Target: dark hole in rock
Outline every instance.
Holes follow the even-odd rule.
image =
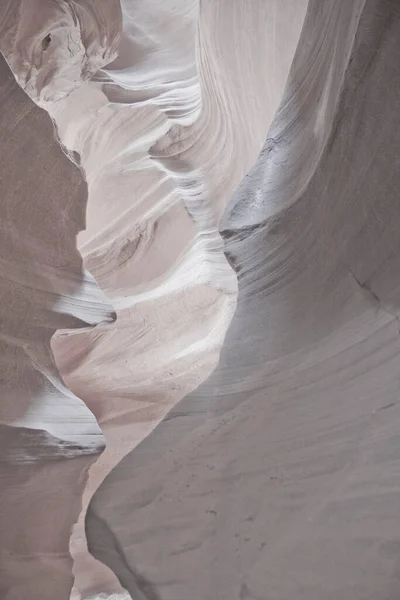
[[[43,51],[47,50],[51,42],[51,34],[49,33],[44,39],[43,37],[42,44],[42,49]]]

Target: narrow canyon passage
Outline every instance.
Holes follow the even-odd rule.
[[[400,591],[398,506],[400,455],[398,426],[400,245],[399,165],[400,161],[400,6],[396,0],[141,0],[4,0],[0,6],[1,187],[0,290],[0,600],[233,600],[337,600],[397,600]]]
[[[400,53],[400,9],[398,3],[373,0],[362,3],[324,3],[327,12],[318,12],[312,1],[285,95],[260,158],[237,191],[221,223],[227,253],[239,276],[239,295],[237,309],[222,350],[218,368],[205,384],[178,404],[148,438],[114,469],[92,499],[86,522],[90,551],[112,567],[132,597],[155,599],[279,599],[331,600],[345,598],[393,600],[398,597],[399,516],[398,497],[400,456],[399,441],[399,299],[400,207],[398,195],[400,67],[392,58]],[[291,137],[300,124],[308,126],[307,140],[319,132],[322,91],[335,78],[339,82],[339,92],[317,159],[304,154],[302,142]],[[326,78],[321,83],[311,71],[307,97],[311,120],[300,122],[307,65]],[[291,178],[299,170],[308,180],[297,199],[290,196]],[[327,57],[319,45],[325,19],[327,52],[338,61],[323,71]],[[135,490],[128,483],[130,473],[135,473]],[[300,45],[308,39],[307,53]]]

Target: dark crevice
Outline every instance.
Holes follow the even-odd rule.
[[[45,51],[49,48],[51,41],[51,35],[50,33],[44,37],[42,41],[42,50]]]

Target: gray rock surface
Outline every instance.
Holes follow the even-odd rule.
[[[221,224],[227,253],[240,278],[237,310],[226,339],[218,368],[208,381],[171,411],[153,433],[115,468],[94,496],[86,521],[89,548],[95,556],[113,568],[133,598],[172,600],[200,599],[307,600],[396,600],[400,590],[398,563],[400,533],[398,500],[400,457],[399,353],[400,205],[398,200],[400,149],[400,4],[394,0],[368,0],[364,3],[311,1],[290,82],[300,82],[291,99],[286,96],[256,166],[241,186]],[[325,89],[333,71],[340,90],[328,112],[320,153],[310,161],[305,144],[297,148],[291,136],[301,134],[307,142],[315,133],[315,118],[324,97],[301,86],[301,79],[319,83]],[[274,183],[282,198],[271,211],[268,193]],[[292,177],[305,174],[307,181],[295,198]],[[304,120],[298,94],[305,94],[310,117]],[[340,36],[355,24],[349,48]],[[267,172],[270,179],[259,186],[254,180]],[[322,67],[329,60],[333,70]]]

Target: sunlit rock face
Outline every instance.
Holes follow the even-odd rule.
[[[0,590],[5,598],[144,599],[230,598],[385,599],[398,596],[394,551],[398,526],[393,503],[396,468],[398,232],[396,167],[399,155],[397,96],[400,7],[394,0],[255,0],[104,1],[20,0],[1,3],[0,47],[17,81],[3,60],[1,74],[3,140],[2,180],[4,202],[0,211],[3,285],[0,293],[3,403],[0,411],[4,498]]]

